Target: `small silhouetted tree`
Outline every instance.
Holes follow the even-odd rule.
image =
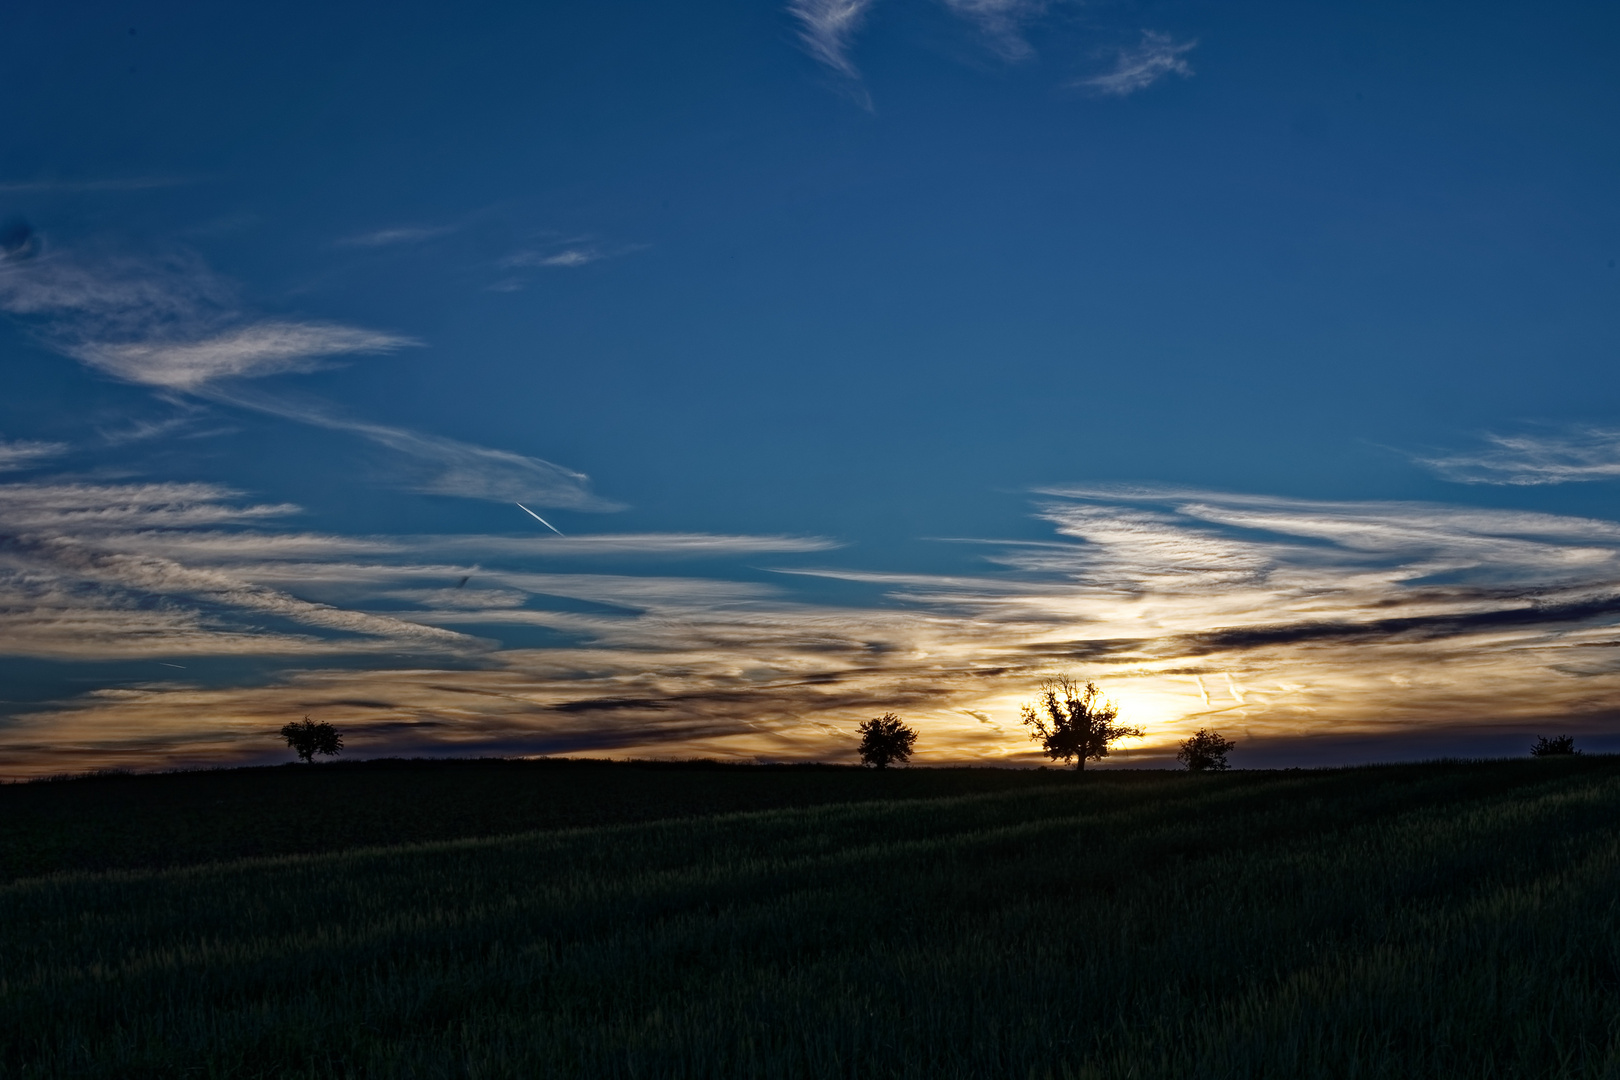
[[[879,769],[885,768],[892,762],[906,762],[912,753],[918,734],[895,714],[886,713],[881,717],[862,722],[858,729],[861,735],[861,741],[858,749],[863,764],[874,766]]]
[[[1228,769],[1227,755],[1237,744],[1225,739],[1217,732],[1200,728],[1194,735],[1181,742],[1177,757],[1191,772],[1210,771],[1223,771]]]
[[[1080,686],[1065,674],[1043,683],[1036,702],[1022,706],[1021,722],[1031,729],[1031,738],[1040,742],[1047,755],[1054,760],[1075,761],[1077,770],[1083,770],[1087,760],[1098,760],[1109,756],[1111,744],[1121,738],[1141,738],[1144,733],[1140,728],[1116,724],[1118,707],[1103,699],[1099,689],[1092,681]]]
[[[1549,756],[1578,755],[1582,752],[1575,747],[1573,736],[1567,735],[1561,735],[1550,738],[1544,736],[1538,737],[1530,752],[1533,756]]]
[[[307,763],[312,763],[316,754],[333,756],[342,752],[343,736],[329,723],[312,721],[307,715],[302,722],[290,722],[280,730],[280,734],[300,758]]]

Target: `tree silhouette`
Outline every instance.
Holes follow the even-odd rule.
[[[1218,733],[1201,728],[1192,736],[1180,743],[1177,759],[1186,765],[1189,771],[1224,771],[1229,767],[1225,757],[1237,744],[1227,740]]]
[[[1021,722],[1031,728],[1031,738],[1040,742],[1046,754],[1054,760],[1075,761],[1077,770],[1083,770],[1087,760],[1098,760],[1109,756],[1111,743],[1122,738],[1141,738],[1144,733],[1140,728],[1115,724],[1118,714],[1117,706],[1103,699],[1096,683],[1088,682],[1082,687],[1066,675],[1061,675],[1042,684],[1036,702],[1022,706]]]
[[[1553,756],[1578,755],[1582,752],[1575,748],[1573,736],[1567,735],[1561,735],[1550,738],[1543,736],[1539,737],[1529,752],[1534,756]]]
[[[280,728],[280,734],[300,758],[307,763],[312,763],[315,754],[336,755],[342,751],[343,737],[329,722],[312,722],[307,715],[302,722],[291,722]]]
[[[863,764],[882,769],[896,761],[903,763],[909,759],[918,736],[917,732],[902,721],[896,714],[886,713],[881,717],[862,722],[858,729],[862,736],[858,750]]]

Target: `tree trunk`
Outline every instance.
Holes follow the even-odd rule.
[[[1076,771],[1083,771],[1085,767],[1086,755],[1082,752],[1077,755]]]

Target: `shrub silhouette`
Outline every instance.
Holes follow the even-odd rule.
[[[1551,756],[1578,755],[1582,752],[1575,748],[1573,736],[1567,735],[1561,735],[1550,738],[1543,736],[1537,738],[1530,751],[1532,756]]]
[[[1043,750],[1053,760],[1076,761],[1076,770],[1083,770],[1087,760],[1099,760],[1109,755],[1111,743],[1122,738],[1141,738],[1144,733],[1140,728],[1115,724],[1118,714],[1117,706],[1104,700],[1098,687],[1090,681],[1082,687],[1065,674],[1042,684],[1036,702],[1022,706],[1021,722],[1031,728],[1031,738],[1042,743]]]
[[[908,761],[919,733],[905,724],[896,714],[886,713],[881,717],[862,722],[858,728],[862,737],[859,746],[859,753],[863,764],[882,769],[894,761],[903,762]]]
[[[300,758],[307,763],[312,763],[315,754],[336,755],[342,751],[343,737],[330,723],[312,721],[306,716],[302,722],[291,722],[280,728],[280,734]]]
[[[1225,739],[1217,732],[1200,728],[1193,736],[1181,742],[1177,757],[1191,772],[1208,771],[1225,771],[1228,767],[1226,756],[1237,744]]]

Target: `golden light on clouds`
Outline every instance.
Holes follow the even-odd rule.
[[[1078,489],[1042,493],[1039,512],[1053,531],[1043,542],[971,542],[982,570],[960,575],[878,574],[835,567],[783,571],[775,583],[713,575],[593,573],[582,560],[601,549],[660,558],[826,554],[834,546],[819,538],[713,537],[335,537],[273,528],[291,508],[244,505],[232,492],[195,485],[0,485],[8,538],[0,554],[0,653],[83,665],[151,659],[151,680],[109,679],[107,689],[12,707],[0,730],[7,774],[280,759],[273,731],[305,713],[344,726],[352,753],[580,754],[851,760],[856,722],[892,709],[923,730],[917,762],[1041,763],[1016,717],[1040,679],[1059,670],[1096,680],[1148,737],[1120,744],[1121,762],[1160,762],[1194,728],[1211,725],[1250,743],[1347,736],[1395,739],[1415,733],[1606,721],[1620,699],[1620,525],[1587,519],[1420,504],[1311,502],[1198,492]],[[275,660],[274,674],[254,679],[207,673],[209,659],[235,655]],[[815,584],[831,578],[872,591],[870,606],[817,602]]]

